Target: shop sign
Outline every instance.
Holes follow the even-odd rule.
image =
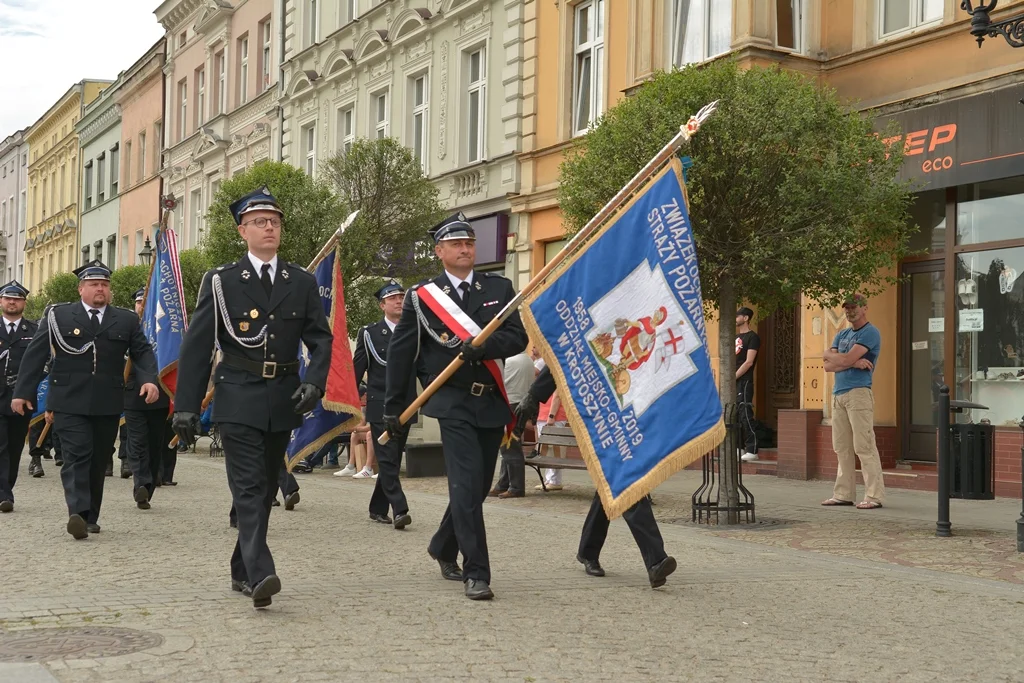
[[[1016,86],[1001,89],[921,107],[877,118],[875,127],[882,132],[891,120],[899,124],[901,134],[885,140],[890,144],[903,144],[904,160],[901,178],[915,180],[916,189],[938,189],[1024,174],[1024,107],[1021,103],[1024,89]]]

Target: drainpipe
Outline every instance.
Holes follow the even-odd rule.
[[[285,21],[287,0],[280,0],[280,6],[279,21],[280,25],[279,38],[279,72],[278,95],[278,126],[279,144],[277,161],[282,163],[283,159],[284,144],[283,137],[284,110],[280,100],[283,93],[284,83],[285,41]]]

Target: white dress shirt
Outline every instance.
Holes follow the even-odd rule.
[[[262,267],[265,263],[269,263],[270,267],[269,272],[270,279],[272,283],[275,281],[276,272],[277,270],[278,258],[276,254],[269,262],[265,262],[260,259],[250,252],[248,252],[248,258],[255,268],[257,277],[262,277]]]
[[[461,300],[463,293],[459,286],[464,281],[472,286],[473,282],[473,271],[471,271],[468,277],[464,280],[459,278],[447,271],[444,271],[452,284],[456,292],[458,292]]]
[[[106,305],[100,307],[96,306],[92,306],[83,301],[82,300],[82,304],[85,310],[87,317],[91,320],[91,315],[90,311],[95,309],[99,311],[98,318],[99,325],[100,323],[101,325],[105,314]]]
[[[384,318],[385,322],[391,332],[395,332],[394,331],[396,327],[397,323],[392,322],[391,320],[386,317]]]
[[[14,330],[17,330],[20,326],[22,318],[20,317],[13,320],[9,319],[5,316],[3,316],[4,331],[10,334],[11,332],[11,325],[14,325]]]

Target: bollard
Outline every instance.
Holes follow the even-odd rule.
[[[952,537],[949,506],[950,496],[950,464],[949,459],[950,417],[950,388],[944,384],[940,389],[937,420],[938,438],[937,466],[938,472],[938,517],[936,525],[936,537]]]
[[[1018,552],[1024,552],[1024,469],[1022,469],[1022,507],[1021,516],[1017,521],[1017,548]],[[1024,444],[1022,444],[1021,453],[1021,457],[1022,467],[1024,467]],[[1024,433],[1024,417],[1022,417],[1018,424]]]

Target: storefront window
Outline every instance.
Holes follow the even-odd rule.
[[[987,406],[987,410],[973,410],[960,416],[960,420],[977,422],[986,418],[995,426],[1015,425],[1024,413],[1024,276],[1024,246],[1006,249],[966,253],[957,255],[955,290],[957,313],[956,375],[957,397]]]
[[[957,243],[963,245],[1022,238],[1024,233],[1024,176],[1014,177],[958,187]]]
[[[910,210],[912,220],[918,227],[918,231],[911,236],[909,246],[912,251],[934,253],[944,251],[945,247],[946,209],[946,193],[944,189],[921,192],[916,195]]]

